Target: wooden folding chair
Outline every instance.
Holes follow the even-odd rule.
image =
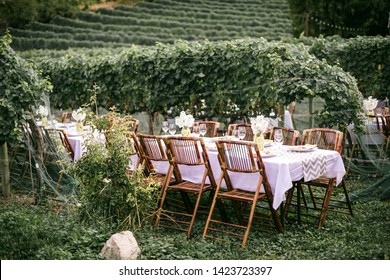
[[[271,215],[271,219],[267,218],[276,228],[280,234],[284,231],[277,211],[272,207],[273,199],[273,195],[267,177],[259,150],[257,144],[249,142],[237,141],[221,140],[216,142],[218,150],[218,154],[222,172],[218,182],[216,191],[203,234],[203,237],[209,237],[219,239],[214,236],[207,233],[210,231],[220,232],[243,238],[242,239],[241,247],[246,247],[247,241],[256,209],[259,201],[266,201],[268,212],[268,216]],[[238,221],[236,224],[232,222],[228,223],[215,219],[213,215],[215,204],[218,199],[232,201]],[[232,184],[231,173],[258,173],[259,175],[255,191],[251,191],[241,190],[246,186],[235,186]],[[244,230],[244,234],[239,234],[229,230],[221,230],[211,226],[212,223],[224,226],[230,226],[239,230]],[[244,220],[241,209],[238,203],[246,203],[250,205],[250,212],[246,222]],[[226,182],[227,190],[220,189],[224,180]],[[262,186],[265,190],[260,190]]]
[[[129,156],[131,157],[136,155],[137,157],[136,161],[134,165],[134,168],[137,169],[140,167],[143,160],[143,155],[141,146],[138,138],[135,132],[127,132],[125,133],[127,140],[127,142],[130,147],[130,151]]]
[[[168,158],[170,165],[166,176],[170,179],[174,173],[177,181],[175,184],[170,185],[167,179],[163,188],[159,209],[157,212],[156,226],[163,226],[186,232],[187,237],[190,237],[198,211],[203,193],[208,192],[213,195],[216,186],[215,182],[204,143],[203,138],[193,137],[173,136],[175,137],[164,138]],[[187,167],[196,170],[193,172],[199,172],[199,169],[203,169],[203,173],[201,182],[183,181],[180,169],[180,165],[186,165]],[[181,211],[181,209],[170,209],[166,203],[167,196],[178,192],[180,193],[184,203],[187,207],[187,211]],[[188,195],[194,196],[195,200],[195,205],[192,204]]]
[[[74,160],[74,152],[72,146],[71,146],[68,138],[65,131],[61,129],[47,128],[43,128],[43,131],[48,137],[49,142],[50,140],[54,143],[58,143],[57,139],[58,140],[59,140],[63,147],[65,152],[69,155],[69,157],[73,162]]]
[[[387,115],[389,114],[389,108],[384,106],[378,106],[380,107],[376,107],[374,110],[374,113],[376,116]]]
[[[201,124],[205,124],[207,129],[207,131],[205,135],[203,136],[208,137],[217,137],[218,135],[218,130],[220,126],[220,123],[216,121],[196,121],[195,123],[194,121],[193,127],[198,126]]]
[[[160,171],[159,173],[156,169],[154,162],[167,162],[168,164],[168,159],[166,155],[165,149],[165,145],[163,139],[163,137],[159,136],[143,134],[136,134],[139,141],[142,160],[141,165],[143,169],[146,176],[150,176],[154,180],[158,182],[163,186],[164,186],[167,179],[166,173]],[[168,178],[168,183],[172,183],[175,182],[175,177]]]
[[[299,131],[283,127],[275,127],[270,130],[269,137],[270,140],[273,140],[273,136],[275,128],[276,129],[281,129],[283,133],[283,144],[286,145],[292,145],[290,146],[298,145],[300,133]]]
[[[72,112],[63,112],[62,114],[61,121],[62,123],[66,123],[70,122],[68,123],[72,122]]]
[[[139,120],[131,117],[126,116],[128,117],[125,117],[125,119],[129,128],[129,131],[136,133],[137,133],[139,126]]]
[[[243,140],[249,141],[253,141],[254,140],[254,136],[252,128],[250,123],[243,123],[241,124],[229,124],[227,134],[228,135],[230,136],[233,135],[233,131],[239,129],[239,127],[245,127],[246,131],[246,134]]]
[[[333,192],[336,187],[336,178],[329,178],[321,177],[304,183],[303,180],[294,183],[294,187],[289,190],[286,201],[285,214],[287,215],[291,205],[295,205],[298,211],[298,221],[301,222],[301,212],[302,206],[301,199],[306,210],[313,210],[321,212],[317,221],[318,229],[324,226],[327,210],[347,214],[353,215],[352,208],[347,189],[344,180],[340,183],[344,196],[344,200],[336,199],[334,197]],[[342,154],[343,133],[341,131],[334,129],[322,128],[304,129],[302,137],[302,144],[315,144],[318,148],[337,151]],[[311,200],[311,204],[308,203],[303,187],[305,184],[308,188]],[[295,204],[292,201],[295,189],[297,189],[296,202]],[[314,192],[313,187],[318,187],[316,192]]]

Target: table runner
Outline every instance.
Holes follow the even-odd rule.
[[[304,159],[302,163],[303,165],[303,170],[304,180],[305,182],[313,180],[322,176],[326,174],[326,163],[327,165],[326,157],[323,155],[320,154]]]

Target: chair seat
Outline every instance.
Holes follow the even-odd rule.
[[[185,181],[171,186],[168,186],[167,190],[179,190],[194,193],[199,193],[200,191],[200,186],[198,183],[188,182],[190,181]],[[212,188],[211,185],[204,185],[203,190],[204,191],[206,191]]]
[[[234,190],[221,193],[218,195],[220,198],[236,200],[251,202],[253,201],[255,192],[250,192],[238,189],[234,189]],[[258,197],[258,199],[263,199],[266,197],[265,193],[260,193]]]
[[[162,187],[165,182],[166,176],[165,174],[151,174],[149,177],[155,181],[159,183]],[[171,177],[169,181],[169,184],[172,184],[176,182],[175,178],[173,177]]]

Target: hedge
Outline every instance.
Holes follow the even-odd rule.
[[[277,104],[288,104],[293,101],[298,101],[308,97],[318,96],[324,99],[326,104],[318,116],[320,125],[342,127],[352,122],[359,124],[358,114],[361,110],[362,96],[353,77],[337,66],[332,66],[310,54],[302,44],[293,44],[269,42],[264,39],[247,39],[231,41],[195,43],[180,41],[173,45],[159,45],[152,47],[142,47],[134,46],[117,54],[106,56],[93,56],[80,52],[70,53],[59,59],[38,58],[37,62],[44,75],[48,75],[54,86],[50,104],[58,108],[76,108],[90,99],[92,84],[97,83],[101,89],[99,100],[101,105],[109,106],[116,105],[118,109],[127,111],[131,113],[145,111],[151,114],[176,114],[181,110],[189,110],[198,118],[217,117],[221,119],[253,116],[261,113],[266,114]]]

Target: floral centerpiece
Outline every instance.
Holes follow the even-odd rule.
[[[72,113],[72,117],[76,122],[76,130],[80,133],[82,132],[83,128],[83,123],[86,117],[86,113],[84,112],[83,108],[78,108],[77,110],[73,110]]]
[[[363,100],[363,106],[365,110],[367,113],[367,115],[372,116],[374,115],[374,110],[377,106],[378,102],[378,100],[374,98],[371,97],[373,96],[369,96],[368,99]]]
[[[182,128],[181,134],[183,135],[181,136],[189,136],[191,132],[190,129],[192,126],[195,120],[193,116],[190,114],[187,115],[184,111],[181,111],[180,115],[179,116],[175,118],[175,124],[181,128]]]
[[[46,127],[48,124],[48,120],[47,118],[49,113],[48,109],[44,106],[40,105],[38,109],[38,114],[40,117],[42,122],[42,126]]]
[[[255,118],[250,118],[252,130],[254,134],[254,140],[258,145],[260,150],[263,150],[264,148],[264,137],[263,133],[265,132],[268,127],[269,121],[269,119],[264,117],[263,115],[259,115]]]

